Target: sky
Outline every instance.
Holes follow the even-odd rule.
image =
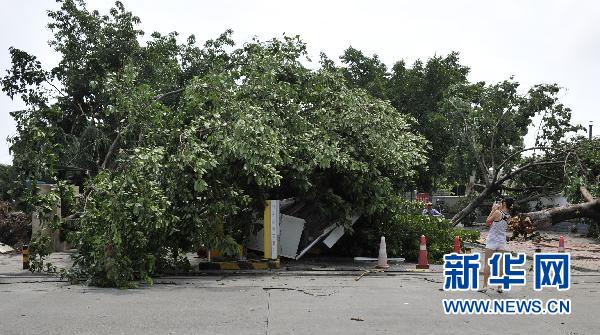
[[[325,52],[331,59],[337,59],[347,47],[352,46],[370,55],[376,54],[389,66],[402,59],[409,63],[458,50],[462,63],[471,68],[470,81],[497,82],[508,78],[513,74],[524,90],[537,83],[557,83],[564,89],[560,100],[573,110],[573,122],[586,126],[594,120],[595,134],[600,133],[600,91],[600,1],[514,1],[510,0],[496,1],[348,1],[307,0],[301,1],[238,0],[210,1],[176,0],[123,0],[124,6],[142,19],[140,27],[148,35],[154,31],[164,33],[178,31],[182,39],[193,33],[199,42],[216,37],[228,28],[233,29],[235,42],[242,43],[254,37],[265,39],[287,35],[299,35],[307,43],[310,56],[316,61],[320,52]],[[58,4],[51,0],[3,0],[0,15],[0,72],[3,77],[10,64],[8,48],[12,46],[36,55],[48,70],[58,62],[59,56],[46,44],[52,35],[46,27],[48,21],[46,10],[58,8]],[[8,112],[24,108],[19,99],[12,100],[0,92],[0,163],[8,164],[12,162],[6,138],[15,134],[15,124]],[[88,7],[106,13],[115,1],[87,0]]]

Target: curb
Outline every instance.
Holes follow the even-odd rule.
[[[376,269],[374,265],[373,267],[363,267],[359,268],[355,267],[332,267],[328,268],[310,267],[286,267],[282,268],[280,272],[321,272],[325,273],[330,272],[355,272],[359,273],[368,270]],[[435,268],[431,269],[401,268],[388,268],[381,272],[384,273],[443,273],[443,270]]]
[[[240,260],[240,261],[209,262],[200,262],[198,266],[198,270],[259,270],[280,269],[281,265],[279,260],[250,260],[244,261]]]

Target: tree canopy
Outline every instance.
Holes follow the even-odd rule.
[[[420,190],[431,191],[448,181],[453,171],[447,168],[446,164],[448,153],[457,146],[457,137],[454,133],[452,115],[442,108],[442,104],[450,89],[455,86],[466,85],[469,68],[460,63],[458,53],[454,52],[446,56],[435,56],[424,62],[418,60],[410,67],[401,60],[397,62],[388,70],[385,64],[375,55],[370,57],[364,54],[359,50],[349,47],[341,57],[342,65],[341,70],[350,86],[363,88],[373,96],[383,99],[388,100],[397,111],[403,114],[412,116],[414,120],[413,128],[426,138],[429,143],[427,150],[427,164],[418,167],[418,174],[414,186]]]
[[[146,44],[140,44],[139,19],[126,10],[119,1],[107,16],[87,9],[82,1],[63,0],[59,10],[49,12],[54,39],[50,43],[62,57],[57,67],[48,70],[32,54],[10,48],[13,66],[2,80],[2,89],[11,97],[20,96],[29,108],[12,113],[17,123],[17,135],[10,140],[15,166],[22,180],[31,180],[30,195],[36,195],[36,180],[59,182],[57,172],[64,167],[83,169],[90,173],[73,220],[62,222],[70,226],[71,238],[78,250],[77,262],[81,278],[96,278],[99,284],[122,285],[137,276],[148,279],[155,269],[178,261],[180,253],[200,245],[219,246],[230,251],[248,229],[253,208],[262,209],[264,199],[294,197],[323,204],[323,211],[342,225],[354,214],[370,215],[385,208],[391,196],[406,188],[417,166],[423,164],[426,140],[412,129],[413,119],[364,90],[347,84],[343,74],[325,64],[317,69],[306,68],[306,45],[297,37],[284,36],[267,41],[253,40],[236,47],[230,30],[200,47],[192,35],[181,45],[175,32],[165,35],[154,33]]]
[[[581,184],[581,172],[577,177],[570,177],[567,167],[572,165],[577,147],[567,137],[583,128],[571,124],[571,110],[559,101],[560,87],[556,84],[538,84],[524,91],[513,77],[497,83],[473,82],[468,81],[469,68],[461,64],[457,53],[429,58],[426,62],[418,60],[411,67],[407,67],[404,61],[399,61],[389,70],[376,55],[368,56],[350,46],[341,57],[342,65],[340,69],[350,86],[363,88],[373,96],[388,100],[400,113],[412,116],[414,121],[414,129],[428,139],[427,156],[427,165],[417,167],[418,174],[413,183],[419,190],[432,191],[457,185],[474,184],[475,195],[471,202],[453,217],[454,224],[462,221],[486,199],[493,194],[502,194],[516,196],[520,205],[545,195],[553,195]],[[535,146],[525,147],[525,137],[533,125],[534,120],[540,120],[535,133]],[[590,175],[588,179],[593,180],[595,175]]]

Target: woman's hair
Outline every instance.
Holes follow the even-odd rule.
[[[511,210],[512,210],[513,205],[514,201],[513,198],[506,198],[504,199],[503,200],[503,201],[508,209]]]

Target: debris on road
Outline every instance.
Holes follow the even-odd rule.
[[[321,294],[309,292],[303,289],[296,288],[282,287],[263,287],[264,292],[265,291],[275,290],[288,291],[294,291],[301,292],[301,293],[315,297],[320,297],[331,296],[334,292],[326,294]]]
[[[364,276],[370,273],[380,273],[386,271],[383,269],[374,269],[370,270],[367,270],[363,271],[363,272],[359,277],[355,278],[355,281],[357,281],[361,279]]]
[[[535,229],[534,225],[532,223],[530,218],[524,215],[517,215],[510,218],[508,224],[509,228],[513,233],[511,240],[515,239],[521,235],[525,239],[529,238],[533,238],[533,236]]]
[[[6,245],[2,243],[0,243],[0,254],[10,253],[14,252],[14,249],[10,246]]]
[[[574,269],[585,271],[600,271],[600,240],[594,238],[590,238],[574,233],[569,233],[562,231],[554,231],[538,230],[526,239],[521,237],[514,239],[510,239],[507,243],[508,248],[511,252],[516,253],[522,252],[527,254],[529,258],[536,252],[557,252],[559,249],[559,241],[561,234],[566,238],[565,251],[570,253],[571,257],[571,264]],[[483,230],[477,243],[473,245],[478,252],[482,252],[484,247],[488,232]]]

